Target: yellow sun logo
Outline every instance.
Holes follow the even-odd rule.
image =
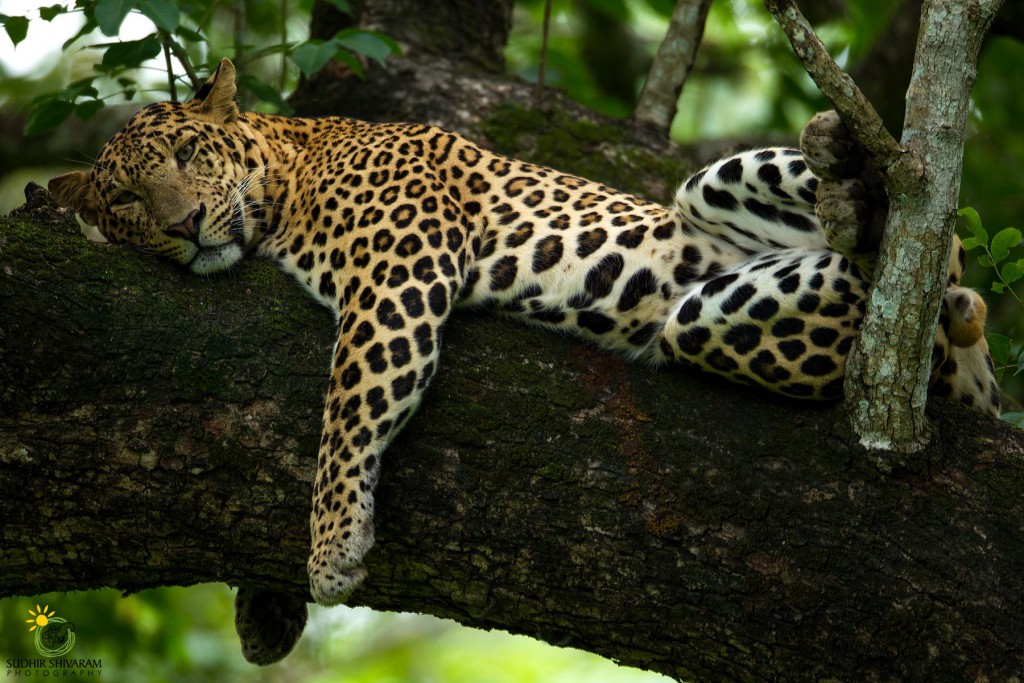
[[[37,603],[35,610],[29,609],[28,612],[32,618],[25,621],[32,626],[28,627],[30,632],[34,631],[38,628],[44,627],[50,622],[50,618],[55,615],[55,611],[49,611],[49,605],[47,605],[41,609]]]
[[[37,650],[42,656],[50,658],[61,656],[68,653],[75,645],[75,624],[55,615],[55,611],[50,610],[49,605],[41,607],[36,603],[35,610],[29,609],[27,611],[31,618],[24,621],[29,625],[29,631],[34,633],[33,638]]]

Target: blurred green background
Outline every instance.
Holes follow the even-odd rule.
[[[307,683],[575,683],[583,681],[615,683],[653,683],[670,680],[662,676],[623,667],[592,654],[565,648],[556,648],[530,638],[461,627],[454,622],[423,615],[378,613],[365,608],[339,607],[328,609],[311,606],[311,619],[295,651],[282,662],[262,669],[243,660],[233,628],[233,591],[224,585],[205,584],[188,588],[151,589],[123,599],[116,590],[15,598],[0,601],[0,663],[6,680],[32,680],[8,674],[8,658],[38,658],[29,629],[30,610],[42,607],[75,624],[76,642],[68,658],[101,659],[102,671],[99,679],[119,683],[198,683],[202,682]]]
[[[295,653],[283,663],[266,669],[253,668],[242,660],[233,630],[232,592],[223,585],[150,590],[122,599],[115,590],[0,600],[0,665],[9,657],[36,657],[28,627],[29,610],[44,605],[77,625],[77,643],[71,656],[102,659],[102,681],[132,681],[486,682],[655,681],[664,677],[619,667],[596,656],[499,633],[484,633],[430,617],[374,613],[360,608],[312,609],[311,622]],[[695,70],[684,90],[671,136],[681,144],[718,139],[792,142],[806,119],[828,106],[805,74],[759,0],[719,0],[713,4]],[[555,0],[553,9],[546,83],[611,116],[628,116],[666,26],[673,0]],[[1012,37],[994,36],[983,49],[970,115],[961,204],[976,207],[991,232],[1017,223],[1024,207],[1024,142],[1020,122],[1024,120],[1024,46]],[[50,24],[32,20],[27,39],[16,48],[0,33],[0,110],[12,119],[39,94],[56,90],[90,70],[102,55],[73,47],[62,54],[56,48],[82,25],[80,18],[72,15]],[[816,27],[843,66],[853,66],[870,52],[900,3],[895,0],[829,0],[816,7]],[[513,34],[506,52],[509,71],[531,81],[537,76],[543,0],[518,1]],[[0,211],[8,211],[23,201],[22,189],[29,179],[40,183],[71,166],[58,160],[56,166],[21,167],[10,143],[0,163]],[[307,30],[311,0],[285,0],[289,22],[252,21],[247,39],[256,46],[286,37],[299,40]],[[1024,338],[1020,308],[1008,298],[988,296],[993,328],[1015,338]],[[222,3],[206,29],[213,43],[232,44],[232,3]],[[133,102],[151,102],[167,97],[157,68],[146,66]],[[0,0],[0,14],[38,16],[39,3]],[[251,19],[281,11],[281,0],[245,0]],[[122,39],[151,29],[139,15],[124,24]],[[975,265],[972,284],[986,291],[990,277]],[[1024,390],[1008,376],[1004,384],[1011,397],[1024,398]],[[107,104],[117,104],[116,85],[108,83]],[[268,64],[266,80],[277,83],[275,64]],[[298,73],[287,73],[284,88],[293,87]],[[18,139],[14,142],[30,148],[35,140]]]

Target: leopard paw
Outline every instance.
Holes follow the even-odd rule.
[[[822,180],[818,185],[815,212],[824,232],[830,248],[858,265],[867,277],[873,272],[881,233],[869,198],[862,182],[858,179]]]
[[[367,575],[367,570],[360,564],[348,564],[329,557],[319,555],[310,557],[307,565],[309,574],[311,594],[317,603],[326,606],[336,605],[344,603],[355,589],[360,585]]]
[[[342,533],[337,533],[338,527],[328,522],[324,535],[314,532],[312,550],[307,566],[310,582],[310,591],[315,601],[322,605],[342,604],[367,576],[367,571],[361,564],[374,542],[372,521],[350,525]],[[322,528],[314,525],[314,530]]]
[[[853,139],[849,130],[835,111],[817,113],[804,127],[800,136],[800,148],[809,169],[822,180],[834,180],[858,177],[864,165],[864,156],[860,148]]]
[[[235,598],[235,625],[245,659],[254,664],[265,666],[280,660],[291,651],[301,635],[308,616],[306,600],[303,596],[282,593],[240,585]]]
[[[957,347],[967,348],[972,346],[984,337],[984,328],[987,315],[987,307],[981,296],[971,289],[957,286],[952,286],[946,289],[944,300],[945,312],[948,316],[949,323],[948,336],[950,343]]]
[[[878,249],[888,212],[889,202],[880,178],[836,112],[830,111],[816,114],[804,128],[801,134],[800,145],[807,167],[819,178],[815,211],[831,248],[856,264],[869,278],[874,269]]]

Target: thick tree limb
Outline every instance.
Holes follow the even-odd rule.
[[[477,626],[510,630],[594,651],[628,664],[700,681],[937,680],[1009,680],[1024,670],[1024,433],[947,403],[933,407],[936,440],[919,466],[885,478],[834,426],[836,413],[681,372],[634,367],[575,341],[496,320],[461,315],[447,330],[442,369],[420,413],[388,452],[379,492],[378,545],[369,557],[370,577],[354,601],[381,609],[421,610]],[[128,590],[212,580],[305,591],[308,506],[332,331],[328,317],[267,264],[249,264],[227,278],[202,281],[124,250],[86,243],[72,223],[41,213],[0,223],[0,596],[111,586]]]

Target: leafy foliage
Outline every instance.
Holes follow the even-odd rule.
[[[218,9],[218,0],[190,0],[184,3],[165,0],[77,0],[74,6],[57,4],[37,9],[38,17],[0,15],[0,20],[15,46],[25,39],[31,22],[49,22],[62,14],[81,13],[85,19],[84,26],[62,46],[66,49],[96,32],[115,40],[89,44],[85,48],[102,51],[102,58],[93,67],[93,73],[72,83],[60,91],[43,94],[30,102],[25,135],[35,135],[52,129],[72,115],[86,120],[103,107],[110,98],[120,96],[130,100],[153,87],[151,83],[139,80],[139,68],[164,53],[166,70],[176,61],[182,73],[166,73],[166,93],[174,99],[179,81],[191,87],[199,86],[195,74],[212,71],[221,56],[212,39],[213,16]],[[283,94],[285,65],[282,61],[278,88],[244,71],[254,60],[277,55],[285,58],[304,75],[312,75],[332,59],[339,60],[361,75],[363,58],[383,62],[388,56],[401,52],[396,42],[381,33],[346,28],[328,40],[279,41],[256,50],[236,40],[235,51],[244,53],[246,60],[240,72],[241,86],[275,110],[290,113]],[[152,31],[135,40],[118,40],[125,21],[134,12],[152,22]],[[282,27],[287,20],[287,3],[273,3],[278,15],[273,19]],[[352,10],[346,0],[333,0],[332,4],[344,13]],[[99,87],[109,83],[117,84],[111,93],[101,96]],[[239,7],[260,9],[247,2]]]

